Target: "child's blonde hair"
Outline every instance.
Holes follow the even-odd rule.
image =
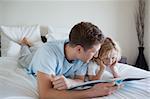
[[[106,38],[105,39],[102,45],[101,46],[100,50],[99,51],[98,57],[97,58],[101,59],[103,56],[108,54],[108,52],[112,51],[114,49],[117,53],[117,60],[118,62],[121,58],[121,51],[119,46],[115,41],[108,37]],[[96,59],[95,57],[94,61]]]

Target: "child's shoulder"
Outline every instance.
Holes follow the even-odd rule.
[[[91,60],[88,64],[88,66],[92,66],[97,67],[98,65],[95,61]]]
[[[96,64],[96,62],[92,60],[90,60],[88,64]]]

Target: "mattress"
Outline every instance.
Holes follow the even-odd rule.
[[[20,68],[18,68],[17,60],[11,57],[4,57],[2,58],[1,56],[0,61],[0,99],[38,99],[37,87],[36,83],[36,79],[33,77],[27,74],[25,70]]]
[[[132,81],[123,83],[124,85],[124,87],[123,87],[112,94],[107,96],[95,98],[93,99],[150,99],[150,78],[145,79],[136,81]],[[118,69],[120,70],[118,70],[120,74],[120,76],[125,77],[130,77],[132,78],[137,77],[141,78],[146,77],[150,77],[150,73],[149,71],[141,70],[143,69],[136,68],[130,65],[124,64],[119,63],[118,65]]]
[[[32,76],[27,74],[25,70],[19,67],[17,63],[17,60],[11,57],[1,57],[0,60],[0,99],[38,99],[38,92],[37,88],[36,79]],[[124,87],[120,89],[119,89],[114,93],[108,96],[98,97],[93,99],[149,99],[150,95],[150,78],[146,79],[145,79],[138,81],[132,81],[124,83]],[[120,75],[123,77],[127,77],[125,76],[132,77],[136,77],[134,76],[143,77],[150,77],[150,72],[136,68],[132,66],[125,64],[120,64],[119,62],[118,66]]]

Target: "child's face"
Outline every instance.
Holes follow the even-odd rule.
[[[114,50],[112,50],[108,52],[104,55],[103,56],[101,59],[102,59],[103,63],[107,66],[109,66],[113,64],[117,59],[117,51],[113,49]]]

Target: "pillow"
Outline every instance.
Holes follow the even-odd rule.
[[[63,40],[68,39],[69,35],[68,33],[60,33],[62,32],[56,33],[57,32],[50,34],[52,38],[54,38],[56,40]],[[49,37],[48,38],[49,40]]]
[[[54,33],[54,28],[53,30],[52,26],[48,25],[50,26],[41,26],[40,29],[41,34],[41,38],[43,42],[52,41],[56,39],[50,34]]]
[[[9,44],[9,49],[6,54],[7,56],[12,57],[19,57],[21,46],[18,44],[12,41],[10,41]]]
[[[48,38],[47,36],[48,40],[48,41],[55,40],[63,40],[68,39],[69,35],[69,31],[68,30],[70,29],[66,28],[56,28],[52,29],[52,27],[48,27]]]
[[[38,25],[30,25],[32,26],[23,25],[19,26],[20,25],[16,26],[2,26],[0,27],[2,32],[1,38],[2,40],[2,56],[13,56],[15,57],[20,55],[18,55],[20,51],[20,45],[18,44],[17,43],[22,39],[25,37],[34,44],[33,45],[33,46],[36,45],[36,42],[41,41],[40,26]],[[16,50],[13,49],[16,48]]]
[[[24,25],[20,26],[1,26],[1,29],[4,34],[11,40],[15,42],[17,42],[25,37],[29,39],[29,41],[31,41],[34,45],[34,42],[38,41],[42,38],[40,38],[41,34],[40,33],[40,29],[39,25],[25,26],[26,25],[22,26]]]

